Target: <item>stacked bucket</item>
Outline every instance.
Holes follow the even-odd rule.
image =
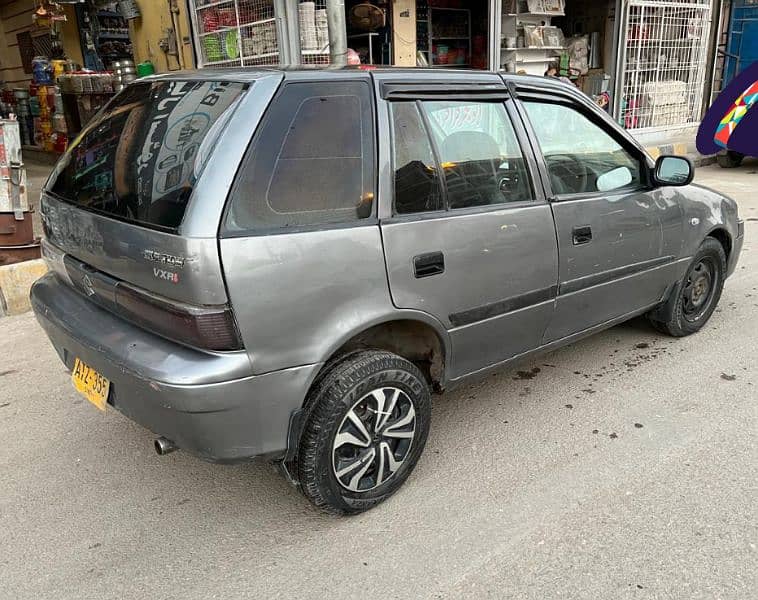
[[[26,176],[21,157],[21,141],[19,123],[15,120],[0,120],[0,266],[17,263],[26,260],[40,258],[40,241],[34,237],[32,215],[28,202],[26,183]]]
[[[302,51],[314,51],[318,50],[318,39],[315,16],[316,9],[315,2],[301,2],[298,6],[298,11],[301,47]]]
[[[315,23],[317,35],[317,43],[319,52],[329,53],[330,40],[329,36],[327,11],[324,9],[317,9],[315,12]]]

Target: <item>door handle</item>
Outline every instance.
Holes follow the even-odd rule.
[[[414,274],[417,279],[429,277],[444,273],[445,267],[443,252],[433,252],[415,256],[413,259],[414,269]]]
[[[581,226],[579,227],[574,227],[572,231],[573,245],[581,245],[589,243],[592,241],[592,231],[590,226]]]

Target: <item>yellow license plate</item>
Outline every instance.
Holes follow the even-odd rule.
[[[110,381],[80,360],[76,358],[72,376],[73,385],[76,389],[80,393],[99,409],[104,411],[106,407],[110,385]]]

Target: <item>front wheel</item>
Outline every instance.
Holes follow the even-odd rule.
[[[333,514],[356,514],[376,506],[398,490],[413,470],[425,446],[431,418],[431,403],[429,386],[418,368],[399,356],[383,351],[359,351],[335,362],[314,386],[307,403],[312,409],[298,448],[296,469],[302,492],[315,505]]]
[[[720,242],[710,236],[703,243],[695,254],[683,280],[674,293],[678,294],[671,316],[664,323],[651,317],[652,324],[659,330],[669,335],[680,337],[692,334],[700,330],[712,315],[722,294],[726,272],[726,254]]]

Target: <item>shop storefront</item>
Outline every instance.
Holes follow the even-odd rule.
[[[499,55],[490,64],[496,70],[542,75],[552,64],[558,67],[558,75],[567,77],[609,111],[626,129],[650,131],[690,126],[700,121],[706,87],[706,68],[708,56],[715,51],[710,36],[711,4],[709,0],[608,0],[597,2],[586,0],[495,0],[495,13],[501,15],[494,25],[494,35],[501,40]]]
[[[284,64],[329,64],[329,38],[326,15],[326,1],[300,2],[289,0],[188,0],[197,62],[200,68],[218,68],[240,66],[254,66]]]
[[[362,63],[439,68],[485,69],[541,75],[556,66],[556,75],[568,78],[628,129],[647,134],[695,127],[702,113],[707,87],[709,57],[716,51],[711,37],[711,17],[719,2],[706,0],[378,0],[371,1],[345,0],[348,46],[356,51]],[[328,63],[330,56],[325,1],[271,0],[189,0],[198,67]]]
[[[17,34],[19,69],[26,77],[22,80],[6,81],[3,88],[1,109],[4,117],[13,117],[18,121],[21,140],[24,146],[48,152],[61,153],[66,149],[69,139],[122,87],[136,78],[129,20],[140,16],[137,4],[133,2],[102,4],[93,2],[70,4],[40,1],[27,3],[26,8],[15,2],[18,13],[12,15],[21,25],[21,33]],[[9,63],[17,59],[9,52]]]

